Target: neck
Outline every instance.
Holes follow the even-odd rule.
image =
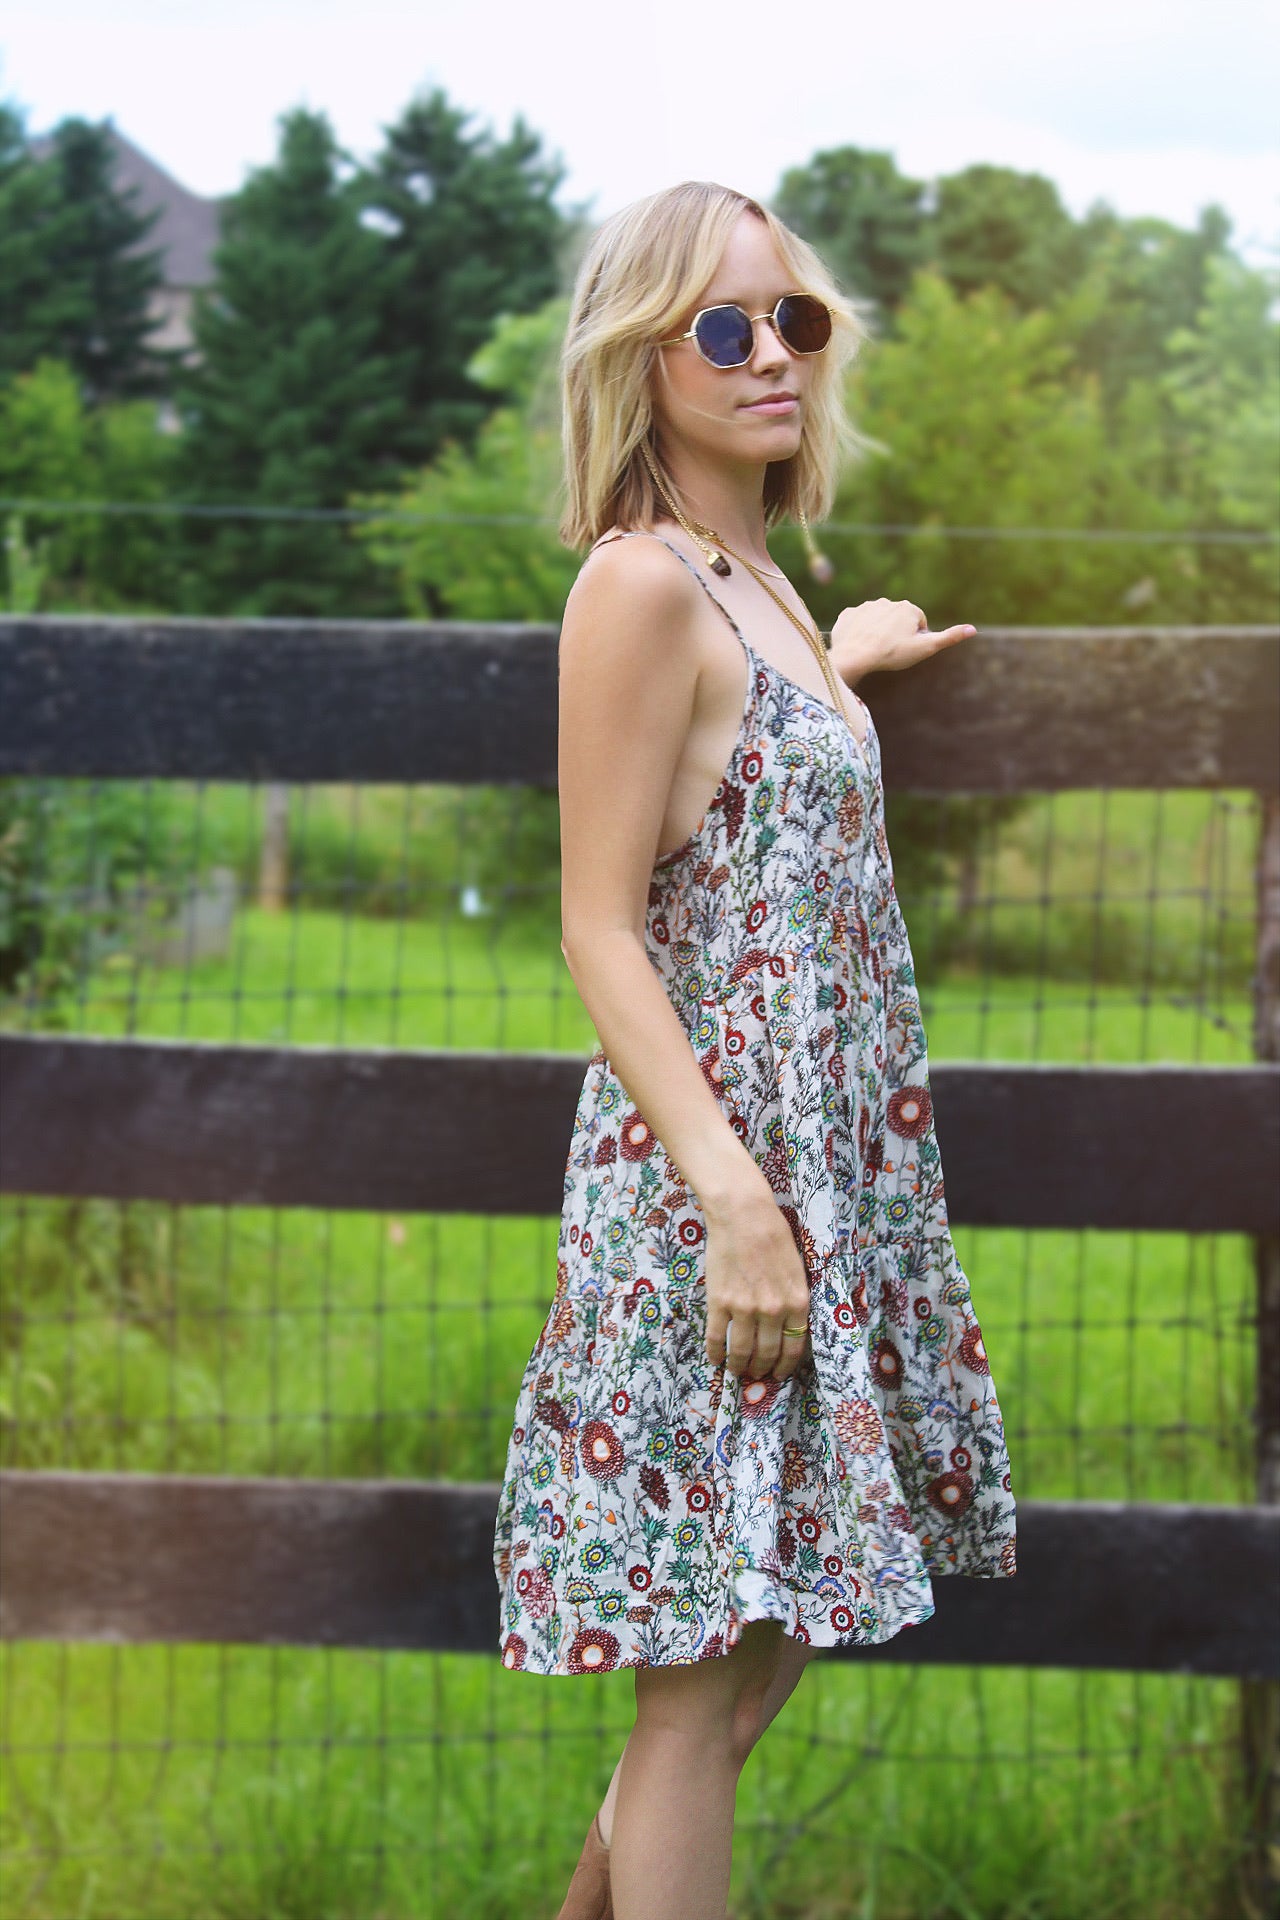
[[[690,520],[712,528],[726,543],[767,569],[774,564],[767,548],[763,500],[764,470],[758,463],[711,467],[680,446],[668,450],[659,445],[659,455],[682,508]]]

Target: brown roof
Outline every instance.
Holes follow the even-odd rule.
[[[109,119],[104,126],[114,152],[114,179],[118,191],[138,190],[134,205],[140,213],[159,208],[159,217],[143,240],[139,251],[161,251],[164,284],[171,288],[194,288],[210,284],[215,279],[212,257],[219,235],[221,201],[200,196],[188,190],[117,130]],[[29,146],[36,157],[44,157],[52,142],[47,134],[30,140]]]

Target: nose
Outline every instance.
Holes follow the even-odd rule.
[[[788,364],[792,357],[779,335],[770,316],[754,320],[754,347],[751,364],[754,371],[763,373]]]

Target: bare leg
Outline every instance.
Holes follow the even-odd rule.
[[[778,1622],[752,1622],[731,1654],[685,1666],[636,1669],[637,1718],[609,1792],[613,1794],[610,1877],[615,1920],[723,1920],[729,1885],[737,1779],[768,1717],[772,1718],[794,1686],[811,1650],[793,1642],[789,1653]]]
[[[764,1696],[755,1739],[769,1726],[794,1689],[805,1667],[819,1650],[783,1633],[777,1654],[774,1675]],[[599,1813],[601,1836],[606,1846],[610,1845],[615,1806],[623,1758],[630,1743],[630,1736],[617,1762]]]

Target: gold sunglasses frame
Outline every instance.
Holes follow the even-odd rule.
[[[811,357],[826,350],[830,343],[830,334],[822,346],[811,350],[795,349],[782,335],[777,319],[777,312],[784,300],[795,298],[811,298],[826,311],[830,322],[831,310],[816,296],[797,291],[780,296],[773,310],[747,317],[753,331],[752,353],[755,347],[754,333],[755,323],[768,319],[780,341],[788,351],[797,357]],[[704,362],[718,371],[734,371],[750,362],[751,353],[742,361],[725,366],[710,359],[701,348],[696,336],[698,322],[705,314],[724,308],[732,308],[744,314],[746,310],[734,302],[718,302],[698,311],[689,330],[682,334],[657,341],[656,345],[679,344],[691,339]]]

